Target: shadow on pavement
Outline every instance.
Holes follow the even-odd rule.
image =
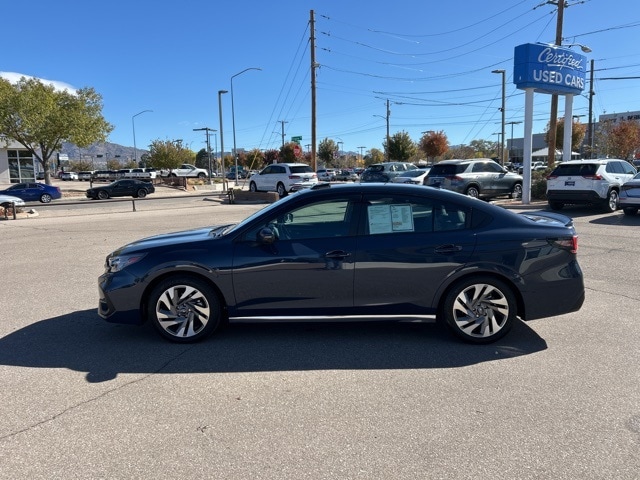
[[[87,382],[104,382],[115,378],[122,373],[212,373],[325,370],[407,369],[454,368],[535,353],[546,349],[546,342],[523,322],[517,321],[509,335],[494,344],[478,346],[460,342],[447,331],[434,323],[395,322],[321,323],[252,323],[232,324],[201,343],[186,345],[175,344],[165,341],[148,324],[141,327],[109,324],[100,319],[94,310],[85,310],[41,321],[14,332],[0,339],[0,365],[36,368],[63,368],[86,373]]]

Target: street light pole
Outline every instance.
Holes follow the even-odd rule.
[[[506,164],[505,157],[505,149],[504,147],[505,129],[506,99],[506,70],[502,69],[498,70],[493,70],[492,73],[497,73],[501,74],[502,78],[502,94],[501,111],[502,115],[501,126],[501,139],[500,146],[501,150],[500,155],[502,167]]]
[[[136,163],[136,167],[137,165],[137,149],[136,145],[135,126],[135,117],[144,113],[149,112],[153,112],[153,110],[144,110],[132,116],[133,139],[134,145],[134,160]]]
[[[231,76],[230,85],[231,83],[230,93],[231,91],[232,115],[232,120],[233,142],[233,153],[235,164],[235,177],[236,187],[238,184],[238,159],[236,147],[235,117],[234,110],[233,80],[235,76],[236,77],[250,70],[257,70],[261,71],[263,69],[256,67],[250,67],[236,74]]]
[[[222,101],[221,99],[221,95],[229,92],[225,90],[218,90],[219,115],[219,126],[220,134],[221,156],[221,164],[223,180],[223,188],[225,191],[227,187],[224,159],[224,152],[223,129]]]
[[[211,158],[210,137],[210,131],[215,132],[218,130],[207,128],[209,127],[202,127],[204,128],[193,129],[193,131],[205,131],[206,133],[206,140],[208,159],[209,184],[212,184],[212,162]]]

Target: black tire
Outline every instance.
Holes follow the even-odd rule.
[[[101,200],[104,200],[109,198],[109,194],[108,192],[104,190],[100,190],[97,194],[97,198]]]
[[[512,191],[510,195],[510,198],[515,199],[522,198],[523,192],[523,188],[521,183],[516,183],[514,186]]]
[[[53,200],[52,199],[51,195],[47,193],[43,193],[40,197],[40,202],[43,203],[49,203]]]
[[[455,335],[467,342],[477,344],[484,344],[491,343],[505,336],[512,327],[516,317],[517,309],[515,296],[510,287],[500,280],[487,276],[479,276],[465,279],[453,285],[446,294],[442,303],[441,314],[442,319]]]
[[[553,210],[558,211],[563,209],[564,207],[564,203],[558,202],[549,202],[549,207]]]
[[[136,197],[139,198],[145,198],[147,195],[147,190],[143,188],[140,188],[136,193]]]
[[[205,179],[206,177],[206,175],[205,174],[201,172],[201,173],[198,174],[198,178],[201,179]]]
[[[257,186],[255,182],[250,182],[249,189],[252,192],[257,192]]]
[[[468,196],[475,198],[479,198],[480,194],[479,188],[476,186],[470,186],[466,188],[465,194]]]
[[[284,185],[281,182],[277,184],[276,189],[277,192],[280,197],[283,197],[287,195],[287,192]]]
[[[190,343],[202,340],[213,333],[218,327],[222,320],[222,309],[218,296],[212,287],[202,280],[190,276],[178,275],[166,279],[156,286],[148,297],[147,310],[147,317],[162,336],[171,341],[179,343]]]
[[[618,200],[619,196],[617,190],[612,190],[608,193],[606,201],[603,205],[605,211],[611,213],[616,211],[618,207]]]
[[[623,209],[623,213],[626,215],[633,216],[637,214],[638,210],[638,208],[634,207],[624,207]]]

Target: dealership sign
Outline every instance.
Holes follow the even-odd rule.
[[[515,47],[514,58],[514,82],[519,89],[533,88],[536,92],[561,95],[570,94],[574,95],[580,94],[585,87],[586,70],[587,60],[585,56],[567,48],[546,44],[537,43],[533,44],[526,44]]]

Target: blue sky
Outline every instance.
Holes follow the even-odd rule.
[[[410,0],[356,2],[347,0],[291,0],[267,2],[236,0],[232,2],[184,0],[180,2],[138,0],[101,2],[66,0],[55,2],[38,0],[27,2],[9,2],[3,8],[1,76],[26,75],[75,87],[92,87],[103,96],[105,118],[115,126],[108,141],[133,147],[133,115],[145,110],[153,110],[135,117],[136,147],[145,149],[152,140],[181,140],[196,151],[205,146],[205,134],[192,129],[207,127],[219,130],[218,90],[231,90],[231,77],[248,68],[254,68],[234,77],[232,87],[237,148],[280,148],[283,124],[286,140],[301,135],[303,147],[311,142],[310,45],[310,10],[315,12],[317,79],[317,141],[330,137],[346,151],[358,152],[381,147],[386,134],[385,103],[390,100],[390,134],[405,130],[416,142],[426,130],[443,130],[452,145],[468,143],[475,139],[498,141],[501,121],[501,76],[490,72],[495,69],[507,70],[506,122],[523,121],[525,95],[512,84],[514,46],[526,43],[555,41],[556,7],[541,0],[428,1]],[[569,0],[564,16],[563,43],[587,44],[593,51],[586,58],[594,60],[594,115],[640,110],[640,79],[610,79],[640,75],[640,4],[635,0]],[[548,121],[550,96],[537,93],[534,108],[534,133],[543,132]],[[229,152],[233,145],[231,93],[222,96],[224,147]],[[585,124],[588,120],[588,89],[574,99],[573,112]],[[506,138],[522,136],[522,123],[507,127]],[[560,116],[565,106],[560,100]]]

